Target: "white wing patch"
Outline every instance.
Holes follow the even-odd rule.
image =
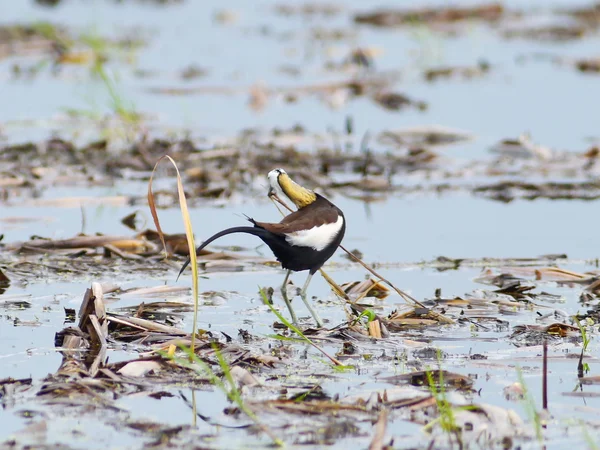
[[[286,234],[286,241],[291,245],[305,247],[310,247],[317,251],[323,250],[328,245],[332,242],[343,226],[344,219],[341,215],[336,222],[313,227],[313,228],[292,233]]]

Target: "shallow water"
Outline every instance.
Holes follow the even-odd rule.
[[[520,349],[506,343],[509,331],[470,331],[453,327],[449,330],[431,331],[425,334],[428,345],[441,350],[446,356],[442,363],[444,369],[468,375],[475,379],[476,401],[517,410],[526,421],[527,415],[521,404],[505,400],[501,389],[518,380],[516,367],[522,367],[524,379],[538,405],[541,401],[541,346]],[[31,293],[32,308],[17,314],[22,321],[33,320],[41,322],[37,327],[12,327],[7,323],[2,328],[2,338],[5,344],[0,376],[41,378],[59,367],[61,357],[53,348],[54,333],[63,327],[63,307],[76,307],[87,282],[65,283],[52,283],[9,289],[4,295]],[[236,336],[240,327],[257,336],[271,335],[273,318],[256,294],[257,285],[276,286],[281,282],[282,272],[272,270],[211,274],[201,281],[201,291],[223,291],[226,297],[218,301],[216,306],[202,306],[200,312],[199,327]],[[559,424],[591,418],[586,408],[594,404],[596,400],[563,396],[577,387],[576,367],[579,348],[571,344],[551,346],[549,386],[550,408]],[[381,354],[412,353],[414,346],[395,341],[393,345],[372,352],[375,361],[352,361],[356,368],[320,384],[329,395],[345,395],[377,389],[390,389],[390,384],[374,382],[374,378],[403,373],[409,368],[402,362],[376,361]],[[418,298],[431,298],[435,288],[441,287],[446,296],[462,295],[467,291],[480,286],[468,281],[479,274],[479,269],[463,269],[447,272],[426,269],[396,270],[380,271]],[[176,425],[189,424],[192,414],[179,398],[155,400],[147,397],[138,398],[122,397],[116,404],[137,421],[156,421]],[[318,309],[328,325],[334,325],[344,320],[340,303],[333,298],[322,279],[316,276],[310,291],[319,296]],[[19,412],[30,409],[44,411],[43,407],[33,401],[2,410],[3,433],[11,434],[32,421],[18,416]],[[222,418],[222,410],[227,404],[219,393],[197,392],[200,412],[215,419]],[[566,301],[558,305],[546,304],[549,309],[557,308],[571,314],[578,312],[577,289],[557,288],[550,283],[540,289],[564,295]],[[48,442],[72,442],[76,445],[86,445],[88,432],[68,438],[58,432],[55,437],[51,431],[69,426],[67,419],[55,419],[51,414]],[[110,437],[94,427],[94,433],[103,433],[102,443],[94,442],[99,446],[140,445],[134,435],[124,430]],[[330,370],[321,356],[312,351],[305,355],[300,351],[297,362],[302,368],[305,357],[315,373],[326,373]],[[536,323],[537,314],[532,311],[501,317],[512,325]],[[164,282],[174,283],[174,273],[164,279],[140,280],[122,283],[123,288],[132,287],[155,286]],[[339,282],[361,278],[362,270],[333,270],[329,273]],[[111,309],[138,304],[143,297],[125,297],[109,304]],[[389,425],[391,435],[409,433],[406,422],[397,420]],[[230,435],[223,433],[221,445],[240,444],[244,438],[237,433]],[[385,301],[386,309],[402,303],[399,297],[392,295]],[[113,350],[108,353],[109,360],[129,359],[126,353],[121,355]],[[487,355],[485,361],[472,361],[466,356],[476,353]],[[295,303],[300,318],[310,319],[301,304]],[[573,264],[564,268],[580,271],[593,267]],[[323,349],[333,354],[340,348],[324,344]],[[342,438],[333,448],[343,448],[347,442]],[[287,313],[280,299],[275,301],[282,313]],[[586,386],[583,391],[595,392],[594,386]],[[598,362],[592,358],[589,363],[593,368]],[[179,283],[187,286],[190,282],[185,279]],[[411,339],[419,339],[418,334],[412,333]],[[3,315],[14,315],[13,311],[5,311]],[[574,354],[572,359],[564,359],[567,354]],[[551,435],[560,434],[553,428]],[[84,429],[87,418],[80,424]],[[189,397],[189,389],[182,391]],[[195,431],[201,433],[205,426]],[[52,311],[44,310],[49,305]]]
[[[227,8],[238,16],[237,22],[231,25],[217,24],[212,18],[221,7],[219,2],[188,2],[166,7],[143,6],[133,1],[118,6],[110,2],[96,2],[93,6],[69,0],[56,8],[40,8],[26,3],[11,6],[0,20],[0,24],[48,21],[72,27],[78,32],[140,36],[148,42],[137,54],[132,65],[112,64],[123,96],[145,114],[155,118],[160,128],[191,131],[193,136],[230,135],[249,127],[290,127],[299,123],[311,131],[323,133],[330,128],[341,129],[345,116],[353,116],[358,135],[367,130],[372,133],[427,123],[464,129],[478,136],[477,143],[457,153],[466,158],[482,156],[489,145],[503,138],[529,131],[539,142],[550,142],[554,148],[581,150],[590,136],[596,137],[595,98],[590,94],[596,87],[595,76],[584,76],[566,67],[553,67],[549,61],[518,61],[540,53],[576,58],[590,56],[599,43],[597,35],[563,44],[500,39],[485,26],[473,24],[458,38],[448,39],[438,32],[424,28],[406,31],[359,27],[351,41],[318,42],[308,38],[314,28],[345,29],[351,24],[347,14],[365,9],[360,2],[345,2],[343,12],[332,18],[281,17],[274,12],[275,2],[261,2],[250,8],[243,2],[228,3]],[[347,79],[351,74],[324,72],[322,66],[324,60],[340,61],[353,46],[371,47],[382,50],[375,67],[382,72],[400,70],[403,79],[395,86],[412,97],[428,102],[431,108],[425,113],[410,109],[397,113],[391,113],[366,100],[352,101],[341,110],[334,110],[313,97],[305,98],[291,105],[273,101],[259,114],[248,108],[246,95],[153,95],[146,91],[150,88],[209,86],[244,87],[263,82],[266,86],[292,86]],[[58,77],[43,74],[33,82],[26,80],[11,81],[0,88],[4,107],[0,106],[0,121],[8,123],[6,134],[17,142],[65,129],[60,123],[39,127],[10,125],[12,121],[57,119],[65,109],[91,110],[106,114],[108,102],[102,84],[92,79],[84,68],[66,67]],[[488,61],[494,70],[482,79],[423,83],[417,70],[429,67],[473,64],[482,59]],[[176,74],[192,64],[209,70],[205,77],[183,83]],[[547,2],[506,2],[507,7],[529,11],[552,6]],[[296,67],[300,70],[298,77],[290,77],[279,70],[282,65]],[[134,76],[134,70],[147,71],[155,76],[142,78]],[[8,71],[13,61],[5,60],[0,66]],[[395,8],[412,2],[393,2]],[[260,35],[263,27],[273,32]]]
[[[128,62],[118,58],[107,63],[123,98],[145,116],[144,126],[151,135],[189,136],[204,142],[228,142],[246,128],[288,129],[299,123],[315,140],[332,145],[348,117],[354,121],[353,149],[357,149],[363,135],[433,123],[473,133],[472,141],[436,149],[452,167],[492,160],[491,145],[528,131],[535,141],[560,151],[585,152],[597,138],[597,77],[532,57],[541,53],[573,58],[594,56],[599,40],[597,33],[566,43],[544,43],[522,39],[503,40],[489,25],[468,24],[456,38],[423,26],[402,30],[353,25],[352,12],[371,9],[359,1],[345,2],[341,12],[333,17],[281,16],[274,11],[278,2],[229,2],[226,8],[238,17],[229,25],[213,19],[222,6],[220,2],[188,2],[157,7],[141,2],[96,2],[64,1],[54,9],[21,2],[4,9],[0,24],[52,21],[77,33],[91,32],[110,37],[134,35],[146,41]],[[567,254],[559,267],[580,273],[597,269],[595,202],[577,200],[491,201],[460,190],[440,193],[390,193],[379,202],[366,203],[332,192],[327,194],[343,210],[349,222],[344,247],[362,251],[366,262],[379,265],[381,274],[418,299],[432,299],[438,287],[446,299],[489,287],[475,282],[485,264],[443,271],[428,264],[440,256],[451,258],[531,258],[551,254]],[[570,316],[590,308],[578,303],[582,287],[540,282],[535,290],[564,296],[558,304],[541,301],[538,308],[498,316],[509,323],[509,330],[480,330],[461,325],[405,334],[379,346],[370,343],[362,351],[370,356],[350,361],[356,369],[336,374],[316,351],[295,343],[293,359],[299,378],[309,372],[332,377],[319,379],[322,389],[331,396],[392,388],[379,378],[439,364],[437,360],[415,357],[412,352],[424,344],[447,354],[440,366],[475,379],[473,401],[515,410],[531,428],[525,403],[506,400],[502,388],[519,380],[516,368],[520,367],[537,409],[541,409],[541,346],[517,347],[508,338],[515,326],[538,324],[538,310],[549,312],[558,309]],[[176,444],[202,443],[209,448],[267,447],[270,443],[264,436],[193,421],[193,413],[182,397],[191,398],[191,387],[165,388],[174,397],[123,396],[114,403],[119,412],[63,413],[26,395],[0,408],[0,441],[17,436],[19,443],[65,444],[74,448],[141,448],[157,437],[129,426],[134,421],[190,427],[188,440]],[[64,307],[78,309],[85,290],[93,281],[114,283],[126,288],[175,284],[176,269],[159,275],[130,271],[124,262],[121,275],[99,278],[78,274],[14,281],[0,297],[0,343],[0,378],[33,378],[35,384],[59,368],[62,357],[54,347],[54,335],[64,327]],[[44,57],[20,56],[0,60],[0,134],[6,142],[40,141],[54,134],[85,143],[106,133],[96,121],[67,120],[65,109],[76,109],[103,115],[111,113],[105,87],[86,67],[66,66],[55,76],[48,68],[30,80],[11,78],[12,65],[34,66]],[[145,203],[146,182],[117,180],[112,186],[47,186],[35,201],[20,195],[0,204],[0,233],[9,244],[37,235],[59,239],[72,237],[79,232],[132,235],[119,219],[137,210],[143,211],[151,228],[150,214]],[[392,89],[429,104],[426,112],[411,108],[392,113],[362,96],[333,109],[319,96],[299,94],[296,103],[288,104],[278,95],[257,112],[248,106],[248,88],[258,83],[268,88],[289,88],[351,79],[356,73],[325,70],[325,61],[340,62],[355,47],[382,49],[374,64],[379,73],[400,75]],[[258,295],[258,286],[279,286],[285,273],[277,268],[244,267],[242,271],[208,273],[200,282],[200,290],[224,293],[200,309],[199,328],[236,337],[240,328],[266,340],[275,319]],[[581,344],[565,341],[550,345],[549,379],[550,419],[544,444],[547,449],[580,448],[598,440],[596,399],[565,395],[577,389],[577,358]],[[226,227],[243,224],[245,214],[267,221],[277,221],[280,213],[262,196],[236,194],[228,201],[208,201],[190,211],[198,242]],[[423,68],[474,64],[483,59],[493,67],[487,75],[472,80],[452,79],[429,83],[422,81]],[[329,328],[347,320],[341,304],[321,277],[315,276],[309,291]],[[235,427],[248,423],[222,413],[230,405],[220,391],[195,390],[199,413]],[[395,448],[425,448],[430,439],[419,425],[395,416],[386,435],[395,437]],[[339,250],[326,269],[338,283],[364,279],[365,271],[350,263]],[[246,235],[220,240],[222,246],[239,245],[250,255],[269,255],[268,249]],[[174,234],[183,230],[180,212],[174,208],[159,209],[163,230]],[[233,89],[233,93],[157,94],[150,89],[208,87]],[[394,176],[395,185],[434,185],[437,180],[419,172]],[[134,197],[136,205],[91,204],[85,198],[120,196]],[[315,30],[347,30],[352,37],[322,42],[311,37]],[[156,300],[132,295],[110,299],[109,310]],[[548,2],[510,1],[505,6],[526,11],[551,10]],[[183,82],[179,73],[192,64],[208,70],[206,76]],[[109,349],[109,361],[134,359],[136,348]],[[587,351],[591,375],[597,374],[598,345],[595,337]],[[45,201],[80,196],[83,207],[60,207]],[[381,304],[386,315],[404,302],[393,293]],[[373,426],[360,422],[360,446],[367,448]],[[330,448],[347,448],[357,443],[357,436],[341,436]],[[23,432],[26,426],[43,422],[47,428],[42,434]],[[31,302],[30,308],[15,309],[3,303],[15,299]],[[191,313],[178,316],[179,326],[191,329]],[[305,324],[310,319],[298,298],[293,302]],[[522,448],[540,448],[535,438],[521,441]],[[476,176],[460,182],[473,185],[489,181]],[[338,344],[322,345],[331,355],[340,350]],[[303,285],[305,274],[293,275],[294,285]],[[468,359],[475,352],[488,356],[484,361]],[[276,293],[275,304],[284,315],[288,314]],[[558,181],[555,174],[536,176],[545,181]],[[311,137],[298,144],[312,152]],[[188,293],[167,300],[190,301]],[[413,6],[413,2],[401,1],[389,6]],[[176,285],[191,286],[189,275]],[[166,189],[175,189],[171,180],[161,182]],[[597,394],[594,386],[584,386],[582,391]],[[408,354],[407,362],[388,356]],[[389,150],[373,143],[376,153]],[[293,68],[298,75],[290,75],[282,67]]]

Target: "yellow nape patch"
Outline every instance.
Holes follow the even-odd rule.
[[[316,195],[314,192],[299,185],[292,180],[287,173],[283,172],[278,175],[278,182],[283,192],[296,206],[299,209],[309,205],[316,200]]]

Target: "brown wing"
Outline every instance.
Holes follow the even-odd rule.
[[[299,231],[313,228],[313,227],[336,222],[339,216],[337,208],[328,202],[325,205],[320,202],[316,202],[311,205],[305,207],[288,215],[279,223],[273,223],[255,222],[258,226],[276,234],[283,235],[293,233]]]

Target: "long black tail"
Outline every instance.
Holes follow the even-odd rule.
[[[203,249],[209,244],[219,238],[229,234],[238,233],[245,233],[254,235],[260,238],[262,238],[270,232],[258,227],[241,226],[237,227],[229,228],[217,233],[209,238],[205,241],[196,249],[196,253],[200,252]],[[189,264],[191,260],[189,255],[179,272],[177,279],[181,276],[182,273]]]

